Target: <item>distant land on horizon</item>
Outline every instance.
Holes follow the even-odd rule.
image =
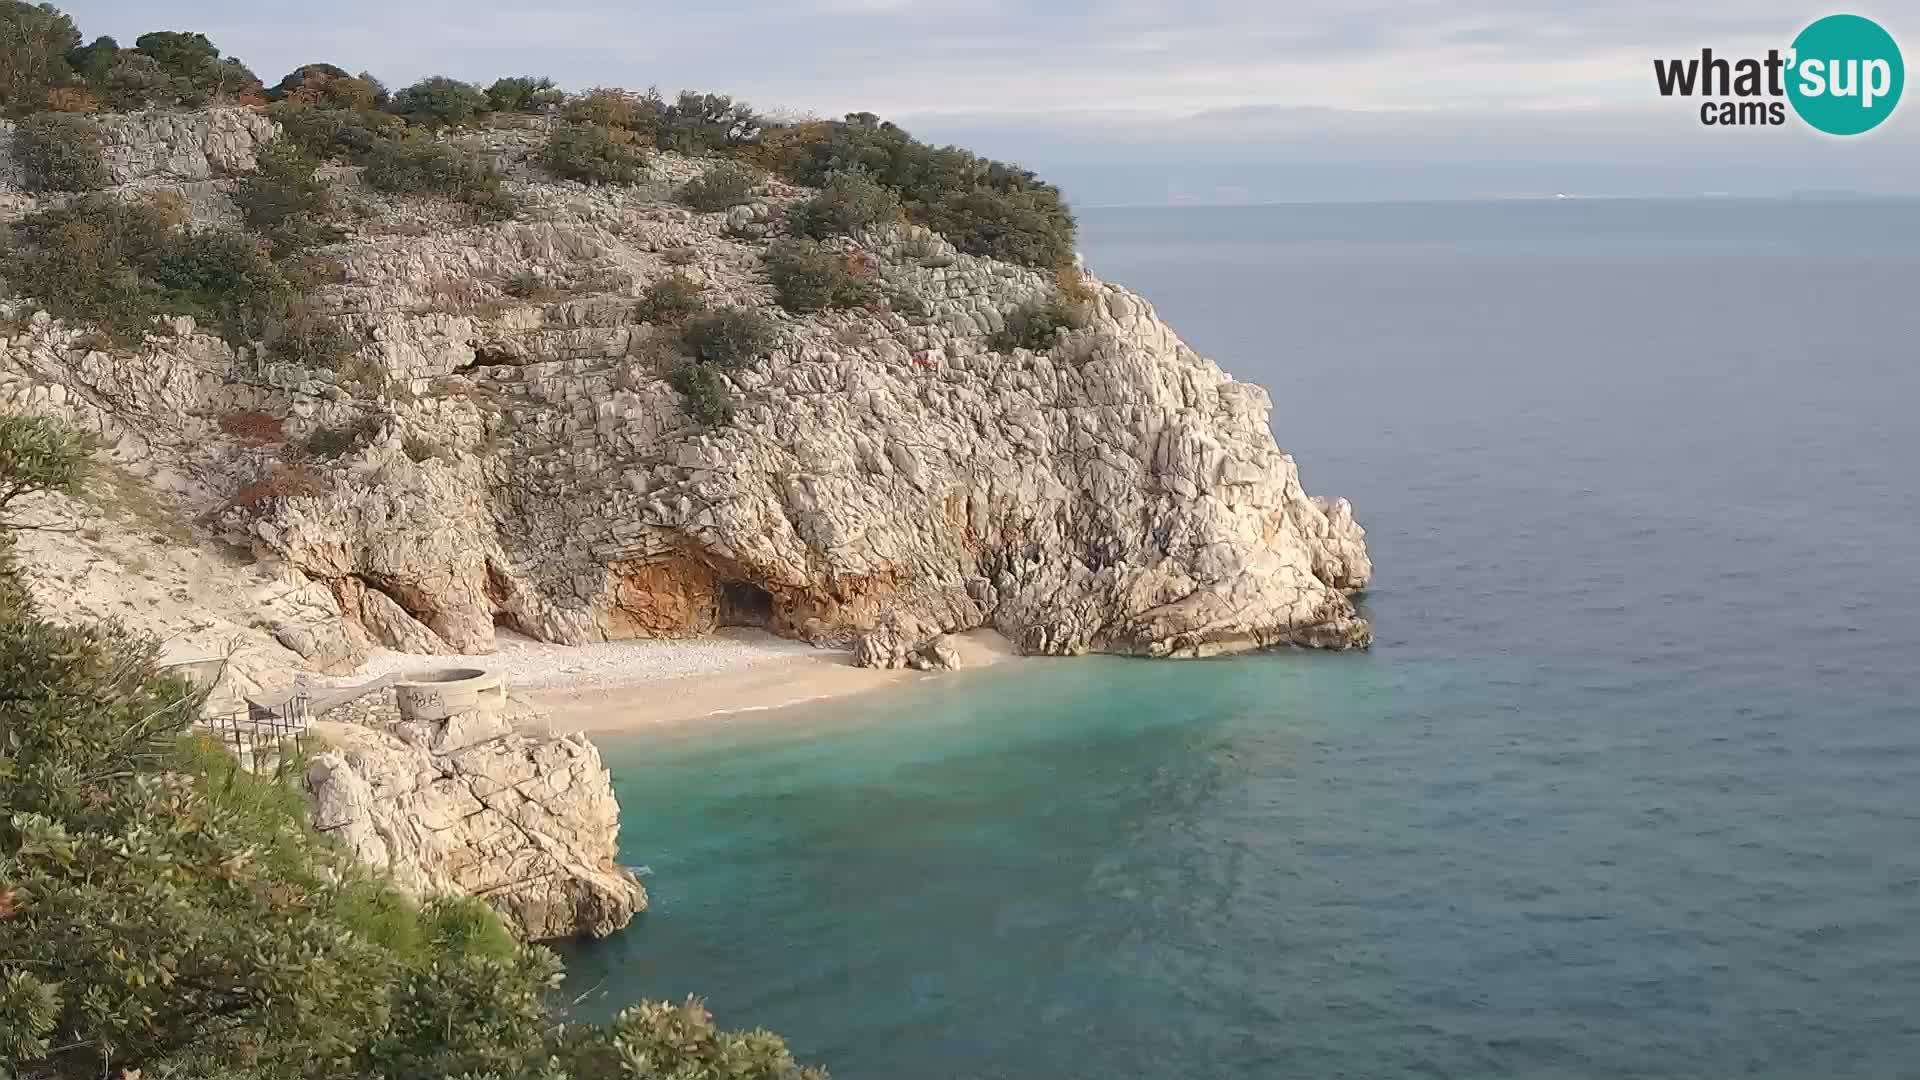
[[[1760,195],[1713,192],[1670,195],[1629,195],[1562,192],[1543,194],[1442,196],[1421,198],[1316,198],[1228,201],[1189,200],[1150,202],[1075,203],[1075,209],[1091,211],[1149,209],[1225,209],[1273,207],[1456,204],[1526,202],[1793,202],[1908,203],[1920,201],[1920,194],[1863,192],[1842,189],[1828,190],[1815,189]]]

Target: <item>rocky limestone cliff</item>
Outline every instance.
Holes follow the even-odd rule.
[[[129,465],[161,480],[283,569],[284,592],[261,601],[277,637],[325,669],[349,670],[374,643],[423,652],[486,653],[503,625],[553,643],[703,634],[724,623],[752,623],[822,644],[845,644],[883,624],[910,643],[987,625],[1034,653],[1116,652],[1181,657],[1280,644],[1350,648],[1371,639],[1348,599],[1371,575],[1363,534],[1345,501],[1311,498],[1268,428],[1268,396],[1191,351],[1139,296],[1087,277],[1089,322],[1045,353],[992,350],[987,340],[1016,305],[1052,294],[1050,276],[962,253],[920,227],[895,226],[845,244],[890,292],[919,302],[795,318],[774,307],[762,260],[785,206],[808,192],[771,183],[752,204],[706,215],[673,204],[670,189],[702,166],[662,154],[646,184],[595,188],[543,179],[529,161],[544,136],[528,126],[473,137],[509,174],[520,212],[506,223],[468,225],[457,206],[362,191],[351,168],[333,173],[362,218],[350,240],[326,250],[342,272],[320,299],[363,343],[341,372],[300,368],[229,347],[182,319],[133,355],[92,352],[81,332],[22,310],[0,366],[0,401],[70,416],[104,430]],[[635,321],[632,297],[669,271],[701,281],[709,303],[760,307],[779,322],[782,343],[771,357],[734,373],[735,421],[712,431],[690,422],[663,376],[672,331]],[[220,220],[220,175],[246,169],[236,142],[264,139],[271,128],[251,113],[116,120],[115,175],[137,188],[176,183],[193,189],[196,220]],[[288,418],[288,438],[357,423],[374,431],[370,444],[325,469],[322,493],[267,501],[263,513],[221,508],[238,485],[266,474],[280,450],[222,437],[220,416],[255,409]]]
[[[539,940],[582,935],[601,938],[626,925],[647,904],[645,891],[633,875],[615,862],[619,809],[597,750],[581,735],[544,736],[521,733],[503,716],[468,712],[431,724],[403,721],[387,697],[359,708],[355,723],[316,723],[315,733],[326,748],[308,761],[305,777],[314,827],[336,838],[365,864],[414,896],[467,895],[487,901],[524,939]]]

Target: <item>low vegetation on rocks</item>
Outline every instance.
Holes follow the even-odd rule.
[[[265,330],[263,343],[268,353],[278,359],[321,370],[338,370],[356,348],[355,342],[342,324],[310,299],[297,298],[284,305],[269,322]]]
[[[725,369],[739,367],[763,356],[772,350],[777,338],[773,325],[766,317],[751,309],[728,307],[689,321],[684,328],[682,338],[689,350],[698,360]]]
[[[1041,352],[1049,351],[1062,333],[1085,326],[1085,316],[1066,300],[1056,298],[1026,304],[1006,313],[1004,328],[990,337],[989,344],[994,350],[1004,352],[1018,348]]]
[[[269,114],[281,128],[283,135],[310,156],[320,160],[340,160],[361,164],[369,160],[379,147],[404,135],[407,126],[403,120],[390,114],[364,109],[316,106],[290,101],[269,108]]]
[[[411,138],[378,142],[367,157],[363,178],[374,189],[393,194],[441,196],[465,204],[481,217],[510,217],[513,206],[498,176],[482,167],[472,156],[447,143]]]
[[[676,324],[705,311],[704,289],[699,283],[681,274],[675,273],[661,278],[648,285],[635,305],[635,317],[644,322],[664,324]]]
[[[386,86],[368,72],[355,76],[340,67],[325,62],[301,65],[282,78],[278,84],[266,90],[266,97],[272,102],[315,109],[363,111],[382,107],[390,101]]]
[[[489,96],[477,86],[444,76],[434,76],[415,83],[394,94],[388,109],[411,124],[431,129],[468,124],[493,110]]]
[[[837,172],[829,178],[818,194],[789,208],[787,218],[789,229],[796,236],[822,240],[838,236],[852,236],[875,226],[892,223],[901,217],[901,205],[897,194],[883,186],[862,170]]]
[[[733,412],[730,387],[724,375],[713,364],[694,361],[686,361],[674,367],[669,376],[669,384],[683,396],[685,411],[689,417],[705,427],[722,426],[731,420]]]
[[[499,78],[485,90],[491,111],[502,113],[533,113],[563,101],[566,97],[551,78],[540,76],[518,76]]]
[[[773,324],[758,312],[746,308],[727,307],[688,320],[682,328],[681,341],[692,357],[675,362],[667,374],[670,385],[682,395],[687,416],[708,427],[724,425],[732,419],[732,388],[723,372],[741,367],[771,352],[778,338]]]
[[[914,139],[905,130],[870,113],[857,113],[837,122],[812,122],[765,132],[757,161],[790,181],[813,186],[829,185],[837,174],[858,170],[900,198],[907,218],[944,235],[961,251],[1044,268],[1059,267],[1072,259],[1075,225],[1058,189],[1039,180],[1031,171],[983,158],[956,147],[935,147]]]
[[[704,212],[722,211],[749,201],[761,179],[747,170],[730,163],[720,163],[682,185],[677,194],[682,202],[693,209]]]
[[[106,195],[92,195],[27,216],[14,230],[14,257],[7,273],[17,288],[37,297],[57,315],[94,324],[118,342],[137,341],[157,315],[190,315],[241,343],[257,337],[290,294],[289,282],[250,235],[225,230],[187,228],[162,206],[146,201],[122,201]]]
[[[643,175],[648,163],[647,153],[633,143],[629,135],[603,124],[578,124],[560,128],[552,133],[542,156],[542,163],[559,178],[594,183],[634,183]]]
[[[853,308],[876,302],[879,296],[859,255],[840,251],[808,241],[792,241],[776,246],[767,256],[769,276],[781,307],[796,314],[807,314],[831,308]]]
[[[377,417],[367,416],[340,427],[323,427],[315,429],[302,443],[302,449],[312,457],[324,459],[339,458],[371,440],[378,432],[381,422]]]
[[[728,154],[757,142],[766,125],[750,106],[723,95],[684,90],[670,103],[656,90],[636,93],[616,88],[595,88],[568,103],[566,113],[568,120],[609,125],[632,133],[644,146],[691,155]]]
[[[36,192],[94,192],[105,186],[106,179],[97,125],[85,116],[62,113],[42,113],[22,121],[15,130],[13,153],[25,187]]]
[[[336,210],[330,187],[316,176],[317,162],[286,138],[278,138],[256,152],[257,170],[242,180],[231,197],[247,226],[267,240],[278,257],[293,255],[340,239],[343,233],[333,219]]]

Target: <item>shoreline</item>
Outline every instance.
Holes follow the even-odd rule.
[[[766,660],[724,671],[594,685],[564,684],[526,688],[520,695],[545,713],[554,730],[583,732],[589,735],[632,732],[707,718],[774,711],[791,706],[855,696],[924,679],[950,677],[1019,658],[1007,640],[990,629],[952,635],[964,666],[957,672],[924,672],[912,669],[858,668],[846,650],[812,650],[812,654]]]
[[[425,656],[387,652],[374,655],[347,683],[439,667],[470,666],[504,677],[508,692],[538,709],[552,732],[620,733],[732,714],[763,712],[969,672],[1022,658],[1002,634],[984,629],[951,635],[963,663],[958,673],[856,667],[849,650],[817,648],[760,631],[734,628],[701,639],[622,641],[583,646],[557,646],[505,635],[496,653],[476,656]]]

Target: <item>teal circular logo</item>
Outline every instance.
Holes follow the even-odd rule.
[[[1904,86],[1904,67],[1899,49],[1890,34],[1872,20],[1857,15],[1842,14],[1825,17],[1807,26],[1793,41],[1792,71],[1787,94],[1797,114],[1816,130],[1835,135],[1857,135],[1878,126],[1894,111]]]

